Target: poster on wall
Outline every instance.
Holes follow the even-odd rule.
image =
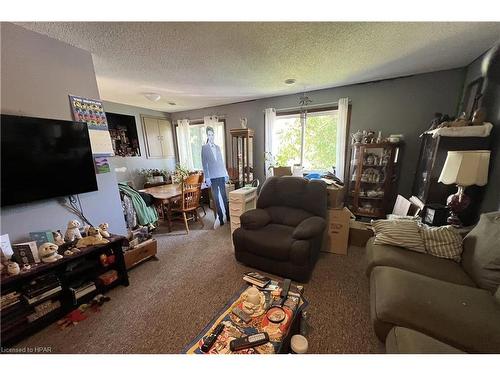
[[[102,130],[108,130],[108,126],[106,117],[104,109],[101,101],[92,99],[69,95],[73,118],[76,121],[83,122],[87,123],[89,129]]]
[[[71,110],[74,121],[85,122],[88,126],[92,152],[95,155],[100,155],[113,156],[114,152],[108,127],[106,115],[101,101],[72,95],[69,95]]]

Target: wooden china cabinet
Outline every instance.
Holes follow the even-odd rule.
[[[254,130],[248,128],[230,129],[231,139],[232,165],[229,173],[231,181],[235,184],[235,188],[239,189],[252,182],[254,178],[253,150]]]
[[[400,155],[401,143],[396,143],[384,142],[382,143],[356,143],[351,146],[351,153],[349,165],[349,176],[347,198],[348,207],[357,217],[380,218],[385,218],[386,214],[390,211],[394,202]]]

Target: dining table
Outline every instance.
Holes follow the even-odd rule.
[[[167,216],[168,228],[170,232],[172,230],[171,219],[171,211],[172,201],[176,200],[180,198],[182,194],[182,188],[181,184],[177,183],[173,183],[157,186],[151,187],[139,190],[141,192],[149,194],[153,197],[155,206],[161,219],[165,220],[165,213]]]
[[[172,202],[180,198],[182,194],[182,187],[180,183],[172,183],[163,185],[146,188],[139,190],[141,192],[150,194],[153,198],[155,206],[158,212],[160,218],[164,220],[167,219],[169,232],[173,231],[172,230],[172,212],[171,210],[172,206]],[[202,186],[202,190],[208,188],[203,182]],[[165,219],[165,214],[167,216]]]

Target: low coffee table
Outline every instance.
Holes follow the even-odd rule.
[[[252,320],[246,323],[230,312],[237,306],[241,308],[243,304],[246,290],[252,286],[248,284],[232,297],[232,298],[209,324],[203,329],[201,333],[184,348],[183,353],[192,354],[265,354],[288,353],[291,336],[299,332],[301,311],[309,304],[298,290],[296,285],[292,284],[288,297],[283,306],[287,317],[280,323],[272,323],[267,319],[265,310],[261,308],[252,315]],[[230,342],[236,338],[243,336],[254,334],[261,332],[267,332],[271,341],[267,343],[256,347],[233,352],[230,349]],[[224,329],[215,342],[208,353],[201,352],[201,348],[204,338],[212,333],[221,321],[225,325]],[[275,302],[280,299],[279,295],[281,283],[273,279],[267,288],[261,289],[262,293],[268,293]],[[275,292],[270,291],[271,288],[277,288]]]

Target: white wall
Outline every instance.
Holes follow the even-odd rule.
[[[10,23],[1,23],[1,113],[67,120],[72,120],[68,96],[69,94],[98,99],[99,95],[91,53]],[[56,199],[52,199],[33,203],[4,207],[1,213],[1,234],[8,233],[13,243],[29,239],[29,231],[65,229],[67,222],[75,216],[59,204]],[[109,222],[112,233],[127,234],[115,174],[111,173],[97,175],[98,191],[80,195],[85,214],[90,221],[96,225],[102,222]],[[28,170],[26,184],[32,184],[34,189],[42,181],[30,181]],[[7,163],[15,163],[15,160],[1,160],[2,164]]]

